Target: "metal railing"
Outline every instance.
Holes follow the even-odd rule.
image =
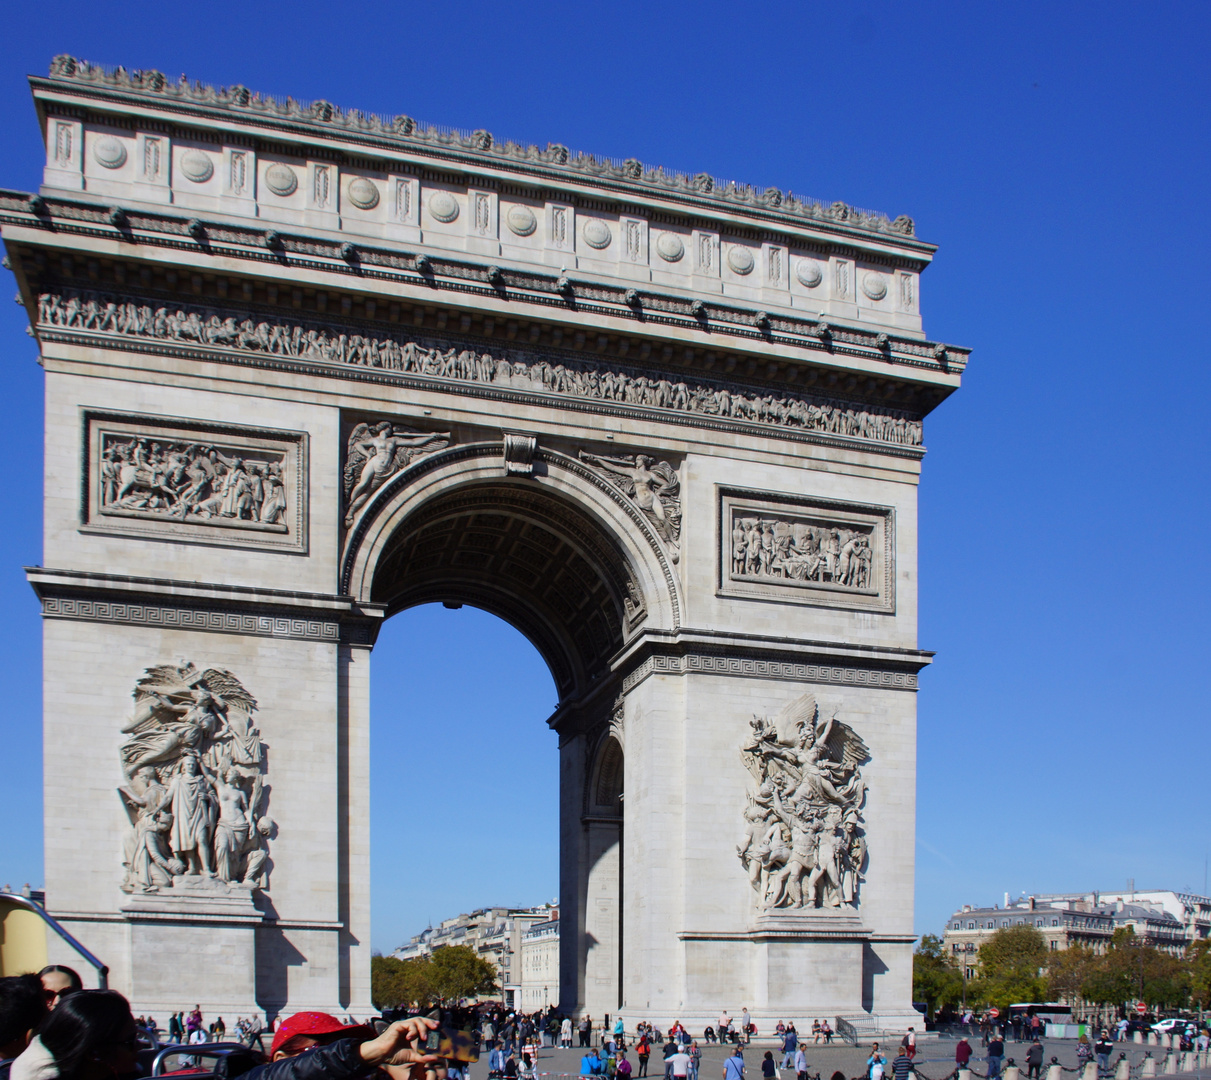
[[[109,968],[85,947],[53,918],[36,902],[23,896],[0,891],[0,904],[8,903],[36,914],[64,941],[90,965],[96,970],[100,989],[107,989]]]

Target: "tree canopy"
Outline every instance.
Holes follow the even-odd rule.
[[[922,937],[920,944],[914,954],[913,971],[913,1001],[926,1004],[927,1014],[931,1016],[941,1009],[958,1004],[963,996],[963,979],[960,970],[946,952],[941,938],[927,934]]]
[[[978,976],[968,989],[969,998],[976,1002],[1005,1009],[1012,1003],[1044,1000],[1048,982],[1043,973],[1049,962],[1050,955],[1044,936],[1037,928],[1024,924],[1000,928],[980,946]]]
[[[377,1008],[424,1008],[431,1005],[450,1004],[497,990],[496,969],[468,946],[445,946],[435,950],[430,956],[402,961],[394,957],[376,956],[372,958],[372,999]]]

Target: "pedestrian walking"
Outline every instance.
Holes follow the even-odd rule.
[[[901,1049],[911,1060],[915,1059],[916,1049],[916,1039],[914,1027],[910,1026],[903,1038],[901,1044]]]
[[[793,1027],[787,1029],[783,1042],[783,1058],[781,1066],[784,1069],[792,1068],[794,1063],[794,1055],[798,1044],[797,1035]]]
[[[761,1064],[761,1069],[763,1080],[773,1080],[778,1074],[778,1070],[774,1060],[772,1052],[767,1050],[764,1054]]]
[[[1100,1035],[1098,1040],[1094,1046],[1094,1052],[1097,1060],[1099,1075],[1103,1075],[1109,1073],[1109,1058],[1114,1046],[1109,1039],[1107,1032],[1103,1031]]]
[[[892,1069],[894,1080],[908,1080],[909,1075],[914,1072],[914,1068],[913,1059],[906,1054],[902,1047],[901,1051],[892,1063]]]
[[[723,1080],[745,1080],[745,1068],[742,1048],[738,1044],[734,1049],[732,1055],[725,1061],[723,1071]]]
[[[999,1034],[993,1033],[987,1045],[988,1080],[997,1080],[1001,1073],[1001,1066],[1004,1055],[1004,1044]]]
[[[671,1080],[672,1076],[672,1071],[671,1060],[672,1056],[679,1052],[679,1047],[672,1032],[670,1030],[669,1039],[663,1048],[664,1072],[665,1080]]]
[[[972,1048],[966,1037],[961,1037],[956,1047],[955,1054],[956,1067],[961,1070],[969,1069],[969,1062],[972,1055]]]
[[[651,1044],[646,1029],[641,1036],[636,1048],[639,1064],[639,1068],[637,1074],[637,1078],[643,1078],[648,1076],[648,1063],[651,1051]]]
[[[1043,1058],[1043,1047],[1036,1038],[1026,1052],[1027,1074],[1027,1080],[1040,1080],[1040,1075]]]
[[[796,1080],[807,1080],[808,1072],[807,1060],[804,1048],[801,1044],[798,1045],[795,1053],[794,1064],[796,1075]]]
[[[578,1025],[579,1045],[582,1049],[590,1047],[590,1038],[592,1027],[591,1018],[587,1015],[580,1020]]]
[[[701,1051],[696,1041],[693,1041],[688,1052],[690,1059],[689,1080],[698,1080],[701,1060]]]

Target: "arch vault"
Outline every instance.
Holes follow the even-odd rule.
[[[433,600],[476,605],[507,619],[535,643],[555,677],[560,761],[561,1003],[566,1010],[700,1026],[741,1002],[761,1021],[843,1015],[873,1031],[903,1024],[911,1011],[916,672],[931,658],[916,646],[916,504],[924,416],[958,386],[967,351],[927,340],[919,311],[919,277],[933,255],[910,221],[652,169],[429,129],[318,104],[307,106],[59,57],[33,88],[48,158],[38,194],[0,190],[0,227],[46,371],[45,565],[27,570],[43,606],[48,910],[106,962],[138,1012],[166,1012],[187,1001],[217,1012],[369,1011],[369,677],[377,629],[393,612]]]

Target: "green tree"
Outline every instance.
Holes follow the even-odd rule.
[[[1081,989],[1088,1000],[1107,1005],[1121,1005],[1139,998],[1152,1007],[1176,1007],[1185,1003],[1191,991],[1191,969],[1190,965],[1138,939],[1131,927],[1122,927],[1115,930],[1107,953],[1099,959]]]
[[[953,960],[946,952],[941,938],[927,934],[922,937],[920,944],[914,954],[913,967],[913,1000],[927,1005],[927,1015],[933,1016],[938,1010],[958,1004],[963,996],[963,981],[962,974]]]
[[[431,970],[429,975],[432,991],[439,1001],[451,1002],[497,991],[496,968],[481,957],[470,946],[446,946],[435,950],[430,958]]]
[[[1049,999],[1066,1002],[1080,1013],[1082,1001],[1086,999],[1084,986],[1098,969],[1101,959],[1093,950],[1079,945],[1050,953],[1048,960],[1047,978]]]
[[[1202,1010],[1208,1008],[1211,1003],[1211,939],[1203,939],[1194,942],[1188,949],[1185,962],[1187,976],[1192,1003]]]
[[[1026,923],[998,929],[980,948],[978,977],[968,988],[968,997],[977,1004],[994,1005],[1004,1010],[1012,1003],[1042,1000],[1047,990],[1047,980],[1041,973],[1048,963],[1050,954],[1043,936],[1039,930]]]
[[[431,978],[432,962],[427,958],[402,961],[394,957],[372,956],[372,1002],[381,1009],[400,1007],[423,1007],[436,999]]]

